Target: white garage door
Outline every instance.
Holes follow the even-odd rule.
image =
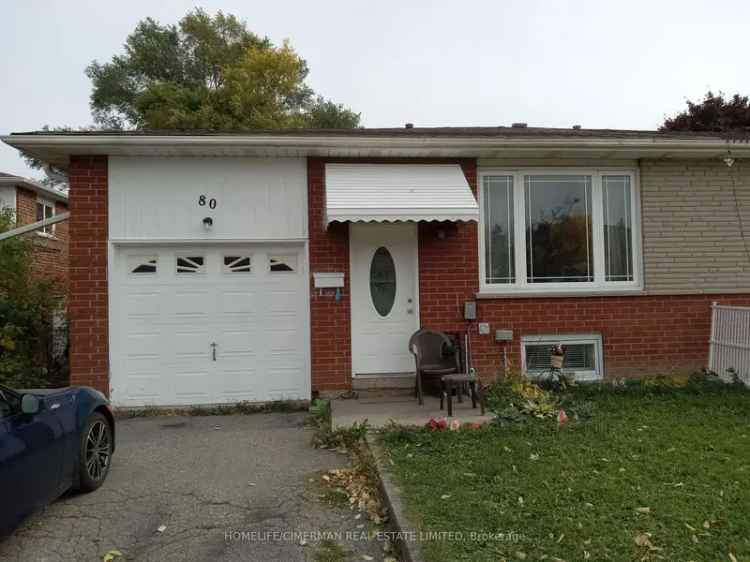
[[[204,404],[310,398],[308,296],[304,248],[300,246],[226,246],[176,247],[144,247],[122,248],[116,251],[111,303],[113,314],[110,333],[112,363],[110,381],[113,403],[127,406]]]

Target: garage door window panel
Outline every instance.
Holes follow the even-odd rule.
[[[203,256],[185,256],[183,257],[177,257],[176,262],[176,270],[178,274],[182,274],[205,273],[205,260]]]
[[[155,256],[130,256],[128,259],[128,270],[130,274],[140,275],[145,274],[157,274],[158,258]]]
[[[224,256],[224,273],[250,273],[252,270],[252,261],[250,256],[242,256],[235,255],[231,256]]]
[[[275,256],[269,256],[270,272],[293,272],[297,270],[297,255],[277,255]]]

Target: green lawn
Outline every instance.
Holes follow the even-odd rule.
[[[444,536],[421,541],[428,561],[564,560],[570,562],[585,560],[750,561],[750,392],[734,386],[710,385],[696,389],[664,391],[650,394],[642,390],[600,391],[576,391],[593,406],[593,415],[588,421],[572,421],[560,430],[552,420],[459,432],[397,431],[386,434],[383,442],[393,461],[392,469],[403,490],[408,511],[422,532],[457,532],[452,539]],[[471,533],[492,535],[482,539]]]

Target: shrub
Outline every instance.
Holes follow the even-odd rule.
[[[0,242],[0,341],[0,383],[15,387],[41,387],[58,386],[66,383],[68,376],[65,353],[56,353],[54,342],[54,317],[64,308],[64,301],[56,282],[35,277],[32,273],[31,243],[27,238],[15,237]],[[11,211],[0,211],[0,232],[5,232],[16,225]]]
[[[489,386],[486,392],[486,400],[488,409],[495,414],[499,423],[524,423],[527,417],[543,419],[556,417],[560,407],[560,397],[550,390],[546,390],[519,373],[510,373],[497,382]]]

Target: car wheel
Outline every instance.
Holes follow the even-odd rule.
[[[106,478],[109,470],[112,453],[112,429],[107,419],[101,413],[94,413],[88,419],[81,436],[79,472],[79,489],[84,492],[90,492],[100,487]]]

